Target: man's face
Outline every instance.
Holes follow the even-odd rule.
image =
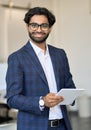
[[[50,26],[49,28],[49,23],[47,18],[43,15],[34,15],[31,19],[29,23],[29,25],[27,25],[27,27],[30,39],[34,42],[37,43],[41,44],[42,43],[46,41],[47,37],[48,37],[51,30]]]

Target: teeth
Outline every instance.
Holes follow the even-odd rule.
[[[35,36],[39,36],[40,37],[44,35],[42,34],[35,34]]]

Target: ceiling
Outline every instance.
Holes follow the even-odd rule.
[[[44,3],[45,6],[45,3],[49,1],[50,0],[0,0],[0,3],[1,7],[10,7],[11,5],[12,8],[21,9],[27,9],[28,7],[28,9],[33,5],[31,4],[35,5],[40,3],[40,4]]]
[[[13,5],[20,5],[25,6],[29,4],[32,0],[4,0],[0,0],[0,3],[5,4],[7,4],[11,1],[15,4]]]
[[[12,7],[30,7],[31,5],[31,0],[0,0],[0,2],[1,6],[6,7],[10,6],[10,3]]]

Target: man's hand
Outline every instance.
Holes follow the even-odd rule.
[[[42,99],[44,99],[44,103],[46,107],[54,107],[55,106],[64,100],[65,99],[61,96],[58,96],[54,93],[49,93]]]

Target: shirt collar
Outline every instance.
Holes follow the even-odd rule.
[[[44,50],[37,46],[33,43],[30,41],[30,43],[37,55],[41,54],[39,53],[44,53]],[[46,43],[46,47],[47,49],[46,50],[46,54],[49,54],[48,45]]]

